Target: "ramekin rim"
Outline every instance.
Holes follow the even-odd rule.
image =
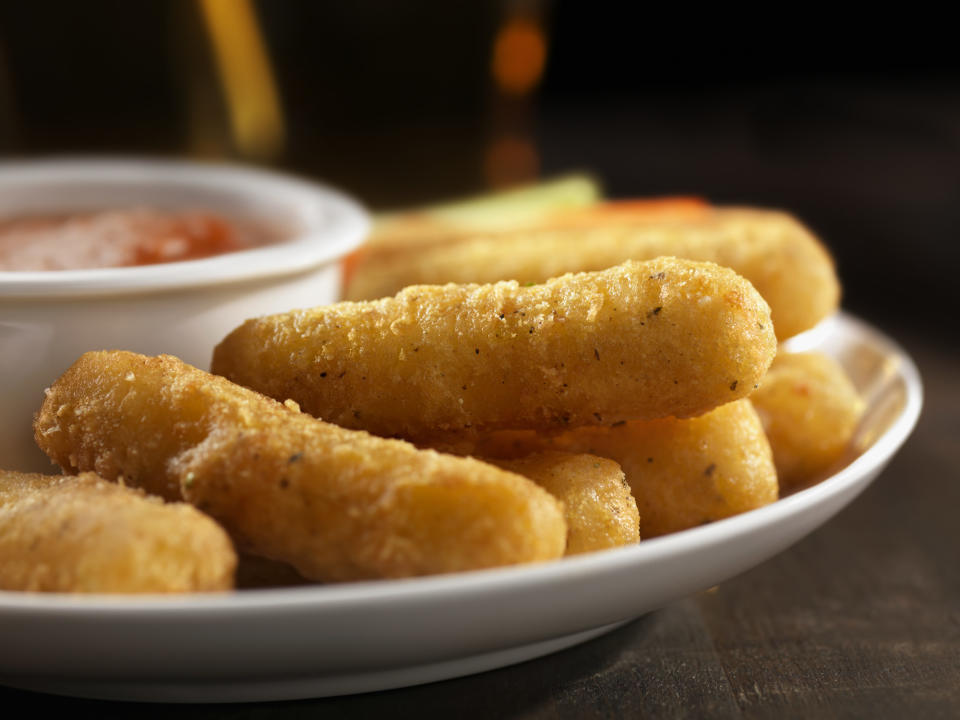
[[[324,221],[280,242],[201,259],[130,267],[48,271],[0,271],[0,299],[57,298],[93,295],[140,294],[165,290],[210,287],[230,283],[261,280],[304,272],[340,258],[361,244],[370,228],[370,217],[361,204],[344,193],[320,182],[231,162],[203,162],[131,156],[103,157],[70,156],[0,162],[0,187],[26,179],[37,184],[90,181],[115,182],[139,176],[140,182],[213,189],[243,197],[245,193],[272,193],[276,197],[311,199]]]

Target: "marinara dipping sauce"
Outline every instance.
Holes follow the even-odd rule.
[[[170,211],[144,208],[135,208],[63,215],[25,216],[0,220],[0,271],[49,271],[148,265],[204,258],[266,244],[279,239],[276,234],[263,225],[249,220],[229,219],[212,212],[201,210]]]

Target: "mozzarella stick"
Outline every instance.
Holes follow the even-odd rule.
[[[512,279],[521,283],[538,282],[570,272],[597,271],[630,259],[643,260],[669,255],[728,266],[751,282],[769,304],[778,338],[782,340],[808,329],[837,310],[841,290],[831,256],[813,234],[793,217],[783,212],[735,208],[716,208],[689,215],[632,224],[599,220],[593,226],[575,226],[489,234],[455,242],[436,244],[403,255],[393,254],[370,258],[350,282],[347,298],[355,301],[384,297],[410,285],[444,283],[486,283]]]
[[[305,411],[337,425],[416,440],[445,432],[471,432],[501,429],[554,429],[669,416],[689,417],[752,392],[772,360],[776,344],[767,305],[749,283],[726,267],[663,257],[649,262],[630,262],[601,272],[573,274],[528,287],[511,281],[488,285],[417,286],[376,302],[339,304],[249,320],[231,333],[214,351],[212,371],[275,398],[295,400]]]
[[[181,495],[222,524],[242,551],[287,563],[308,579],[338,581],[431,574],[545,560],[562,556],[567,532],[559,502],[529,480],[475,460],[422,451],[403,441],[381,439],[325,423],[168,356],[152,358],[125,352],[96,352],[84,354],[49,390],[34,426],[39,446],[67,471],[97,470],[101,475],[171,496]]]
[[[434,213],[407,212],[386,217],[376,223],[371,234],[350,261],[351,267],[344,276],[347,287],[355,281],[362,285],[379,283],[377,279],[365,276],[369,273],[376,275],[393,265],[392,261],[404,255],[433,247],[471,240],[482,236],[524,232],[540,232],[554,230],[588,229],[592,227],[614,225],[631,225],[701,219],[714,209],[699,197],[673,196],[599,202],[594,198],[591,203],[578,206],[555,207],[536,212],[526,209],[521,213],[483,212],[455,222]],[[373,295],[354,299],[374,299],[382,295]],[[347,288],[348,298],[353,293]]]
[[[566,555],[585,553],[639,542],[639,517],[636,503],[624,478],[624,473],[617,463],[594,455],[548,451],[519,458],[489,461],[503,469],[528,477],[562,502],[568,529]]]
[[[848,448],[866,405],[839,362],[821,353],[778,354],[778,355],[758,390],[750,398],[762,420],[770,442],[782,489],[792,490],[819,479],[840,459]]]
[[[769,504],[778,498],[778,482],[770,447],[759,419],[749,400],[745,399],[725,405],[697,418],[681,420],[672,418],[643,422],[628,422],[605,428],[581,428],[554,436],[529,431],[493,433],[476,439],[470,444],[438,438],[433,444],[455,451],[497,458],[513,458],[547,450],[592,454],[612,459],[622,467],[639,510],[641,537],[648,538],[690,528]]]
[[[165,504],[158,498],[108,482],[91,473],[75,476],[50,476],[0,471],[0,589],[8,590],[80,593],[171,593],[230,590],[233,586],[237,558],[227,534],[212,520],[185,503]]]

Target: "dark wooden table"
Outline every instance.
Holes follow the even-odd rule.
[[[716,588],[668,606],[592,642],[537,660],[476,676],[395,691],[310,701],[226,706],[179,706],[139,705],[73,700],[0,688],[3,716],[16,705],[62,717],[88,712],[100,717],[261,718],[442,716],[476,718],[526,717],[615,718],[629,717],[870,718],[960,718],[960,441],[960,355],[930,338],[894,332],[918,362],[925,382],[925,408],[916,431],[888,468],[852,506],[796,546],[759,567]]]

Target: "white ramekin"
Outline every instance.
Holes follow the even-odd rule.
[[[124,349],[149,354],[169,353],[201,368],[208,368],[213,347],[234,327],[249,317],[333,302],[339,298],[342,257],[361,243],[369,228],[369,218],[361,206],[339,192],[317,184],[246,167],[138,159],[73,159],[0,163],[0,218],[36,213],[55,213],[140,206],[159,208],[202,208],[225,214],[261,220],[288,230],[281,242],[199,260],[133,267],[46,272],[0,272],[0,469],[48,471],[55,469],[33,444],[32,421],[45,390],[85,350]]]

